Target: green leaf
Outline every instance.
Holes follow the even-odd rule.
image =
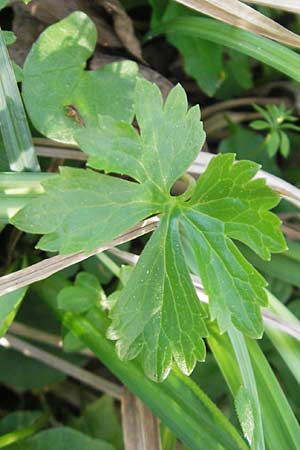
[[[279,331],[268,325],[266,325],[266,333],[276,350],[280,355],[299,384],[300,386],[300,344],[298,340]],[[295,315],[275,297],[269,293],[270,310],[284,320],[291,324],[299,325],[299,321]]]
[[[46,193],[26,205],[13,219],[13,223],[19,228],[32,233],[42,233],[46,235],[38,242],[38,248],[51,251],[59,251],[65,254],[82,250],[88,251],[114,238],[135,224],[140,220],[156,212],[158,207],[152,200],[151,192],[142,185],[111,177],[86,170],[62,167],[60,171],[60,176],[54,177],[43,183]]]
[[[14,171],[39,171],[40,169],[33,144],[31,134],[22,102],[14,73],[3,37],[0,29],[0,65],[1,69],[0,88],[0,130],[1,138],[6,155],[9,170]]]
[[[258,344],[254,341],[247,339],[247,344],[256,381],[260,405],[262,410],[263,425],[267,448],[271,450],[280,450],[285,449],[294,450],[298,450],[300,437],[300,428],[283,391]],[[209,345],[234,396],[236,396],[242,383],[240,371],[236,359],[232,346],[227,334],[222,335],[215,328],[209,326],[210,335],[208,339]]]
[[[231,49],[227,49],[224,64],[225,78],[224,82],[221,87],[221,92],[226,86],[226,84],[231,84],[230,89],[227,88],[228,92],[232,91],[232,94],[238,95],[241,89],[245,90],[250,89],[253,85],[252,79],[252,75],[250,63],[248,57],[242,53],[235,51]],[[233,86],[236,85],[237,87]]]
[[[290,150],[290,142],[288,137],[286,133],[282,131],[280,131],[280,152],[283,157],[287,158],[289,154]]]
[[[264,261],[259,258],[250,250],[244,246],[240,246],[240,248],[245,257],[256,267],[261,271],[270,275],[284,282],[300,288],[299,270],[300,252],[298,246],[300,245],[297,243],[292,241],[288,241],[288,245],[289,249],[285,253],[277,255],[273,255],[271,261]]]
[[[145,377],[137,361],[121,362],[114,351],[112,343],[105,338],[107,319],[100,310],[93,310],[95,316],[93,320],[81,317],[68,313],[64,315],[63,323],[87,345],[96,355],[128,388],[142,399],[145,403],[176,435],[190,450],[202,450],[222,448],[226,450],[247,450],[248,447],[237,431],[227,419],[208,397],[193,381],[175,369],[164,383],[157,384]]]
[[[109,118],[99,118],[100,128],[93,130],[82,130],[76,133],[76,138],[83,150],[92,156],[88,164],[97,169],[103,169],[107,171],[115,171],[129,175],[142,182],[148,181],[154,190],[161,191],[165,194],[169,194],[172,185],[184,172],[195,158],[204,143],[205,135],[200,117],[199,107],[193,107],[187,113],[187,100],[186,95],[182,87],[178,85],[171,91],[164,106],[161,94],[157,86],[144,80],[138,80],[135,92],[135,108],[137,119],[142,133],[138,136],[134,129],[123,123],[117,123]],[[116,157],[112,151],[116,149]]]
[[[251,449],[256,450],[256,449],[265,450],[265,442],[261,408],[258,395],[258,390],[252,364],[245,338],[240,332],[231,327],[228,332],[236,357],[243,382],[243,385],[251,398],[253,421],[253,435],[251,438]]]
[[[246,244],[264,259],[270,259],[270,252],[282,252],[286,247],[285,242],[279,228],[280,223],[279,219],[267,210],[277,205],[279,198],[265,183],[263,179],[251,180],[258,169],[258,164],[248,161],[241,161],[234,164],[234,156],[230,154],[217,156],[212,160],[204,174],[200,177],[190,202],[190,208],[185,208],[182,215],[182,222],[198,263],[198,269],[206,292],[210,299],[210,310],[212,319],[217,318],[221,331],[226,330],[230,324],[231,318],[235,326],[243,332],[253,337],[259,337],[263,332],[260,306],[267,305],[267,297],[264,289],[266,282],[259,273],[255,271],[239,251],[231,239],[236,239]]]
[[[0,434],[1,432],[0,441],[0,448],[11,449],[23,449],[23,441],[33,435],[46,425],[48,421],[48,414],[41,415],[41,413],[37,411],[19,411],[16,413],[12,413],[5,417],[0,423]]]
[[[1,367],[0,376],[0,382],[11,387],[18,392],[21,392],[36,389],[42,389],[48,386],[62,381],[66,379],[65,374],[49,367],[45,364],[20,353],[17,351],[0,347],[0,363]],[[76,365],[83,365],[86,359],[84,357],[76,355],[64,355],[64,359]],[[53,353],[53,354],[61,357],[61,350],[54,350],[48,346],[43,346],[45,350]]]
[[[199,386],[190,379],[175,370],[164,383],[158,384],[151,381],[144,374],[138,361],[122,362],[117,356],[112,342],[106,339],[106,332],[109,322],[104,312],[98,308],[93,308],[87,316],[70,313],[63,313],[55,307],[55,299],[62,285],[66,285],[66,280],[60,275],[56,275],[34,285],[35,294],[39,296],[41,303],[51,306],[60,318],[63,324],[67,328],[82,341],[82,345],[90,348],[104,365],[130,390],[138,396],[176,435],[190,450],[207,450],[221,448],[225,450],[250,450],[236,429]],[[98,428],[102,428],[100,423]]]
[[[219,143],[218,152],[223,153],[236,153],[236,159],[249,159],[261,165],[267,171],[277,176],[281,175],[275,159],[270,159],[266,152],[265,153],[263,144],[264,140],[263,137],[258,133],[238,125],[230,125],[230,135]]]
[[[2,36],[6,45],[8,46],[14,44],[16,40],[16,35],[11,31],[2,31]],[[0,8],[1,10],[1,6]]]
[[[213,96],[224,80],[225,76],[223,68],[223,50],[221,46],[195,37],[182,35],[179,33],[171,33],[168,35],[168,41],[176,47],[183,57],[185,70],[187,74],[193,77],[197,82],[200,88],[209,96]]]
[[[68,449],[77,450],[115,450],[115,447],[99,439],[94,439],[89,437],[82,433],[67,427],[58,427],[37,433],[35,436],[28,439],[19,444],[18,443],[11,446],[11,450],[21,450],[25,448],[28,450],[64,450]]]
[[[93,275],[86,272],[80,272],[76,277],[75,284],[74,286],[66,287],[60,291],[57,300],[58,307],[63,310],[67,311],[80,312],[84,312],[89,310],[90,308],[99,304],[101,299],[101,291],[99,283],[97,278]]]
[[[250,127],[255,130],[261,130],[268,129],[270,126],[266,121],[262,120],[255,120],[250,123]]]
[[[217,20],[199,17],[188,17],[183,15],[180,17],[159,25],[152,34],[153,36],[159,33],[182,33],[183,35],[197,37],[231,48],[245,54],[273,67],[296,81],[300,81],[300,55],[284,46],[264,37],[255,34],[221,22]]]
[[[240,53],[232,51],[227,51],[225,56],[223,46],[195,36],[187,35],[183,32],[173,33],[166,32],[166,38],[179,51],[183,58],[183,65],[186,73],[195,79],[199,86],[207,95],[212,96],[218,91],[218,96],[231,95],[239,94],[241,87],[248,90],[252,85],[251,69],[249,63],[249,58]],[[173,2],[169,2],[162,12],[161,7],[161,2],[152,1],[151,3],[153,10],[151,28],[154,29],[162,23],[167,23],[183,16],[188,17],[199,16],[197,12],[178,3]]]
[[[38,247],[46,250],[67,253],[83,250],[89,251],[114,238],[139,221],[155,213],[162,213],[161,224],[148,243],[124,290],[114,300],[111,315],[113,320],[110,337],[117,340],[117,349],[121,359],[132,359],[140,354],[147,374],[153,379],[161,381],[168,375],[174,360],[183,373],[190,374],[198,358],[202,360],[205,354],[202,339],[206,334],[202,309],[191,282],[182,248],[182,231],[195,249],[205,289],[210,298],[210,310],[212,318],[217,317],[223,331],[232,323],[250,336],[257,337],[263,332],[260,306],[266,305],[265,281],[244,258],[231,239],[241,240],[263,258],[268,259],[271,252],[279,252],[285,249],[285,243],[279,228],[280,220],[268,210],[277,205],[280,197],[267,187],[264,180],[252,180],[258,169],[257,164],[245,160],[234,164],[234,156],[230,154],[217,156],[210,164],[206,172],[201,176],[189,201],[185,201],[187,196],[174,197],[169,193],[175,181],[180,178],[196,156],[205,138],[198,107],[187,110],[187,100],[184,90],[178,85],[170,93],[164,105],[158,88],[145,80],[138,80],[135,93],[135,111],[140,134],[128,125],[103,116],[97,118],[100,127],[77,131],[76,138],[81,146],[91,157],[89,164],[97,169],[125,173],[140,183],[133,182],[81,169],[62,168],[60,174],[44,183],[45,193],[30,203],[13,218],[13,223],[24,231],[46,235],[39,241]]]
[[[175,212],[163,218],[159,226],[148,243],[128,283],[121,293],[110,314],[112,321],[108,336],[112,339],[118,339],[116,347],[120,359],[132,359],[142,352],[144,370],[149,377],[156,381],[162,381],[166,378],[172,367],[173,359],[182,372],[189,375],[194,368],[197,360],[205,360],[205,348],[202,337],[207,335],[206,327],[202,319],[204,312],[196,294],[184,261],[184,257],[178,229],[179,225],[178,217]]]
[[[4,335],[9,327],[13,321],[17,312],[26,293],[28,287],[25,287],[4,295],[0,297],[0,337]]]
[[[11,0],[0,0],[0,10],[4,8],[9,5],[10,1]]]
[[[97,114],[109,115],[119,120],[131,121],[133,117],[133,94],[137,72],[137,65],[129,61],[111,64],[95,71],[84,70],[87,60],[93,53],[96,43],[96,28],[92,21],[82,12],[74,12],[66,18],[46,29],[40,36],[29,53],[24,65],[23,95],[27,110],[34,125],[41,133],[50,138],[63,142],[73,142],[73,132],[84,125],[88,127],[97,124]]]
[[[72,419],[69,425],[73,428],[94,438],[103,440],[115,446],[116,450],[123,450],[123,444],[122,431],[119,419],[116,412],[113,399],[106,395],[105,395],[88,406],[80,417]]]
[[[253,398],[250,392],[245,388],[242,385],[235,398],[235,405],[238,417],[244,434],[250,444],[251,444],[253,437],[255,424],[254,423],[254,411],[253,402],[254,404]]]
[[[19,410],[9,414],[2,418],[0,422],[0,436],[9,433],[13,432],[15,430],[29,426],[33,424],[41,415],[41,411],[27,411]]]
[[[273,131],[269,133],[266,138],[266,148],[269,156],[272,157],[275,155],[279,148],[280,144],[280,136],[279,132],[275,131]]]
[[[92,157],[89,161],[89,165],[97,169],[103,169],[107,171],[116,171],[130,176],[140,181],[152,184],[152,189],[168,195],[174,182],[180,177],[193,161],[204,143],[205,135],[200,117],[199,106],[194,107],[187,111],[187,99],[183,88],[179,85],[172,89],[164,106],[159,88],[145,80],[138,80],[135,92],[135,111],[141,132],[139,136],[133,128],[123,123],[118,123],[110,118],[98,118],[98,129],[82,130],[76,133],[76,138],[82,149]]]

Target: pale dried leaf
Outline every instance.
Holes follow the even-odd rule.
[[[262,35],[290,46],[299,47],[300,45],[300,36],[299,36],[283,27],[271,19],[265,16],[254,9],[237,0],[227,0],[225,3],[224,0],[175,0],[178,2],[188,7],[227,23],[254,33]]]
[[[245,3],[248,3],[260,5],[281,10],[288,11],[295,13],[300,13],[300,2],[296,0],[245,0]]]
[[[160,434],[157,419],[138,397],[125,389],[122,399],[122,421],[125,449],[126,450],[161,450]]]
[[[127,14],[120,2],[117,0],[96,0],[96,3],[103,7],[108,13],[112,15],[113,20],[114,24],[114,29],[116,34],[126,49],[134,56],[140,61],[143,61],[142,52],[140,43],[136,37],[134,31],[133,25],[131,19]]]

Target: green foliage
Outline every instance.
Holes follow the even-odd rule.
[[[234,156],[230,154],[216,157],[199,180],[189,201],[185,201],[185,196],[176,198],[170,195],[171,187],[193,161],[203,143],[204,136],[197,106],[187,111],[187,100],[183,89],[179,85],[171,91],[164,106],[158,88],[147,81],[140,80],[137,84],[135,96],[135,111],[140,130],[140,135],[128,124],[104,117],[98,119],[100,126],[96,129],[85,129],[75,134],[79,144],[90,156],[88,164],[94,168],[128,175],[140,183],[135,183],[81,169],[62,168],[60,175],[44,183],[45,194],[32,202],[14,217],[13,223],[24,231],[45,234],[38,244],[39,248],[67,253],[83,250],[88,251],[112,239],[140,220],[154,213],[163,213],[160,225],[148,243],[127,285],[113,305],[110,313],[112,324],[109,334],[110,338],[118,340],[116,348],[121,359],[131,359],[142,353],[145,372],[154,380],[161,381],[167,377],[174,360],[183,373],[190,374],[198,360],[204,360],[205,348],[201,338],[207,335],[203,318],[204,314],[191,282],[185,263],[181,239],[181,229],[186,233],[194,251],[205,289],[209,296],[211,318],[216,318],[222,331],[229,328],[231,321],[242,331],[252,337],[259,337],[263,332],[260,307],[267,304],[264,280],[243,257],[231,239],[240,240],[254,250],[261,258],[268,259],[271,252],[280,252],[286,247],[279,229],[279,220],[268,210],[277,205],[279,198],[262,180],[251,180],[259,168],[257,164],[245,161],[234,164]],[[64,304],[72,300],[65,297]]]
[[[197,17],[191,17],[183,15],[171,21],[162,23],[154,29],[150,36],[152,36],[163,33],[181,33],[187,36],[191,36],[200,38],[229,48],[254,58],[276,69],[285,74],[294,80],[299,82],[300,78],[300,55],[284,46],[262,36],[251,33],[212,19]]]
[[[235,399],[235,403],[237,414],[239,418],[243,432],[250,445],[252,443],[254,431],[254,412],[253,399],[251,393],[246,389],[242,386],[239,391]]]
[[[75,12],[46,29],[41,35],[30,51],[24,65],[23,78],[23,96],[27,110],[35,127],[47,137],[63,142],[69,143],[74,142],[73,136],[75,131],[83,126],[96,126],[98,114],[110,115],[118,120],[132,121],[133,115],[133,93],[137,72],[137,65],[129,61],[111,64],[95,71],[84,70],[87,60],[93,53],[96,43],[96,28],[92,21],[82,12]]]
[[[281,450],[285,448],[297,450],[300,437],[300,429],[292,410],[278,381],[260,348],[256,342],[247,339],[247,344],[256,381],[260,406],[262,411],[263,427],[267,449],[277,450]],[[209,327],[210,335],[208,341],[211,349],[218,363],[232,394],[236,397],[242,383],[241,375],[235,355],[231,343],[227,334],[221,335],[215,327]]]
[[[0,382],[11,387],[18,392],[22,392],[35,389],[41,389],[48,386],[65,380],[66,376],[59,371],[51,368],[41,362],[35,360],[14,350],[0,347],[0,360],[1,368],[0,377]],[[81,356],[65,355],[65,359],[66,359],[75,364],[82,365],[86,359]],[[45,350],[52,352],[57,356],[61,356],[61,352],[58,350],[54,350],[46,346]]]
[[[186,73],[195,79],[200,87],[207,95],[212,96],[218,92],[218,96],[223,97],[239,94],[242,89],[249,89],[252,85],[252,79],[248,59],[249,58],[232,50],[225,50],[223,46],[200,37],[186,34],[184,30],[173,33],[168,33],[168,23],[181,17],[198,17],[198,13],[180,4],[173,2],[168,2],[162,12],[161,9],[161,1],[150,1],[153,9],[152,24],[152,29],[155,31],[157,27],[163,27],[166,22],[166,36],[169,42],[176,47],[182,56]]]
[[[1,68],[0,91],[0,133],[3,144],[3,149],[5,152],[9,170],[14,171],[40,171],[39,164],[34,150],[31,136],[24,109],[11,63],[8,54],[1,30],[0,31],[0,64]]]
[[[60,175],[45,182],[44,186],[46,193],[30,204],[14,217],[14,224],[18,227],[33,233],[45,233],[44,237],[38,242],[38,247],[50,251],[58,251],[65,254],[82,250],[89,251],[112,239],[145,217],[156,212],[158,207],[152,200],[152,196],[147,186],[132,183],[125,180],[110,177],[91,171],[86,171],[79,169],[63,167],[60,171]]]
[[[281,174],[280,170],[274,158],[270,159],[268,155],[264,150],[264,139],[260,134],[248,128],[242,127],[243,126],[229,123],[229,136],[221,141],[218,147],[218,152],[223,153],[235,153],[237,159],[249,159],[259,164],[267,171],[275,175],[280,176]]]
[[[116,413],[114,402],[110,396],[103,396],[94,402],[88,405],[81,416],[81,417],[72,419],[70,423],[71,427],[96,439],[101,439],[113,445],[116,450],[122,450],[123,448],[122,431],[119,419]]]
[[[142,399],[147,406],[166,424],[187,447],[192,450],[201,450],[214,449],[219,447],[225,450],[247,450],[248,446],[234,427],[209,398],[193,381],[176,370],[171,373],[167,380],[160,384],[154,383],[144,375],[138,361],[121,362],[113,350],[113,344],[106,339],[106,329],[108,325],[108,321],[101,309],[94,309],[89,318],[69,313],[64,314],[63,323],[89,347],[95,354],[128,388]]]
[[[0,436],[12,432],[17,429],[32,425],[41,414],[39,411],[25,411],[19,410],[15,412],[10,414],[9,414],[3,418],[0,422]]]
[[[269,157],[273,157],[279,150],[283,157],[287,158],[289,156],[290,148],[290,143],[289,138],[285,130],[300,131],[300,127],[294,124],[298,119],[291,115],[292,111],[286,109],[283,105],[279,106],[273,105],[267,105],[265,109],[255,104],[254,107],[262,116],[264,120],[255,120],[250,123],[250,127],[256,130],[265,130],[268,132],[265,138],[264,145],[268,153]]]
[[[60,291],[57,300],[58,307],[63,310],[71,311],[76,312],[84,312],[90,309],[90,308],[99,304],[101,297],[101,291],[99,283],[95,276],[86,272],[82,272],[77,275],[74,286],[66,287]]]
[[[73,450],[81,450],[85,449],[90,450],[116,450],[113,446],[99,439],[93,439],[77,431],[67,427],[59,427],[40,432],[30,438],[10,446],[10,450],[21,450],[25,448],[28,450],[65,450],[69,448]]]
[[[4,8],[9,4],[10,0],[0,0],[0,10]]]
[[[37,411],[20,411],[7,415],[0,423],[0,448],[11,449],[22,449],[22,443],[19,447],[19,442],[33,435],[46,425],[48,421],[48,414],[42,414]]]
[[[0,337],[4,335],[9,327],[13,321],[18,310],[25,295],[27,288],[22,288],[2,296],[0,296]]]

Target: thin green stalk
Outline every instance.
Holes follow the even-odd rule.
[[[191,175],[187,173],[185,173],[181,178],[181,179],[186,185],[186,190],[179,196],[183,201],[187,201],[191,196],[193,192],[196,185],[196,181],[194,177]]]
[[[117,278],[120,278],[120,268],[106,253],[102,252],[103,253],[99,253],[95,256],[114,274]]]
[[[52,173],[33,173],[25,172],[27,173],[7,172],[0,172],[0,191],[23,189],[25,193],[30,189],[36,192],[42,192],[43,190],[41,184],[44,181],[56,175]]]
[[[258,394],[255,377],[247,347],[244,336],[232,326],[228,329],[228,334],[236,356],[244,386],[253,398],[255,410],[254,419],[255,424],[254,435],[251,445],[251,449],[256,450],[265,450],[264,433],[262,421],[262,417]]]
[[[20,441],[33,435],[39,431],[41,429],[47,424],[49,418],[49,414],[45,414],[40,417],[31,425],[14,431],[6,434],[2,436],[0,436],[0,448],[3,448],[16,442]]]

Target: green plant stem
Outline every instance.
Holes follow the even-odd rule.
[[[41,429],[47,424],[49,418],[49,414],[44,414],[40,417],[31,425],[6,434],[2,436],[0,436],[0,448],[2,448],[29,437],[33,435]]]
[[[26,172],[22,173],[14,172],[0,172],[0,191],[11,190],[17,190],[24,189],[24,193],[30,190],[37,192],[42,192],[43,190],[41,183],[46,180],[52,178],[56,174],[48,173],[34,173]]]
[[[120,268],[107,254],[103,252],[104,253],[99,253],[95,256],[117,277],[118,278],[120,278]]]
[[[196,185],[196,181],[194,177],[191,175],[187,173],[184,173],[181,178],[181,179],[186,185],[186,190],[179,196],[178,197],[183,201],[187,201],[191,196],[193,192]]]

